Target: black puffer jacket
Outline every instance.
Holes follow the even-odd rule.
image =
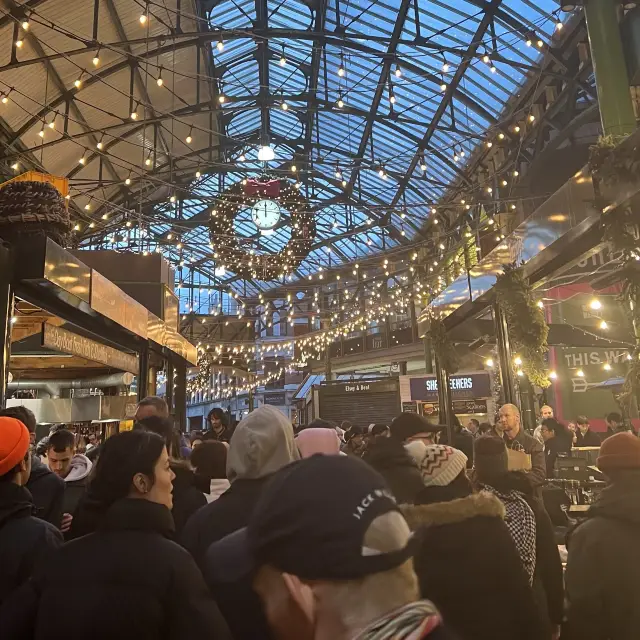
[[[369,445],[363,457],[364,460],[383,476],[396,499],[400,503],[413,504],[417,494],[425,488],[420,471],[414,460],[399,441],[389,438],[379,438]]]
[[[172,514],[174,519],[176,540],[179,540],[183,529],[190,517],[200,508],[207,504],[204,494],[196,485],[196,478],[194,473],[190,468],[188,462],[184,461],[172,461],[171,468],[175,475],[173,482],[173,503]]]
[[[423,528],[421,546],[414,559],[414,566],[419,579],[422,597],[429,599],[438,607],[448,628],[458,637],[465,640],[539,640],[545,637],[534,600],[534,596],[513,541],[504,522],[505,509],[498,498],[486,491],[445,502],[403,506],[402,510],[413,530]],[[428,498],[428,490],[420,494],[420,499]]]
[[[572,640],[637,640],[640,636],[640,548],[640,472],[629,471],[620,480],[604,489],[587,514],[587,519],[568,536],[568,560],[566,572],[567,597],[569,604],[567,639]]]
[[[38,456],[34,454],[31,457],[31,473],[26,486],[31,494],[35,508],[35,516],[49,522],[55,526],[60,527],[62,518],[63,506],[63,501],[65,493],[65,484],[64,480],[52,472],[47,466],[43,464]]]
[[[37,571],[34,580],[17,592],[0,612],[0,638],[32,638],[36,640],[114,640],[144,640],[229,639],[230,634],[191,556],[182,547],[166,538],[173,533],[173,521],[169,510],[164,506],[144,500],[125,499],[114,503],[108,511],[98,532],[71,541],[53,555],[42,571]]]
[[[30,493],[26,488],[5,481],[0,483],[0,605],[16,589],[32,575],[34,569],[55,550],[63,544],[62,534],[50,523],[33,516],[34,507]]]

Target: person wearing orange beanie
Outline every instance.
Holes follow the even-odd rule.
[[[574,529],[567,542],[568,558],[566,573],[566,590],[569,603],[567,634],[568,640],[630,640],[640,638],[640,609],[637,605],[640,600],[640,512],[640,439],[629,432],[620,432],[606,439],[601,446],[597,466],[607,478],[608,484],[588,511],[586,521]]]
[[[34,507],[31,495],[25,486],[29,478],[31,470],[30,442],[29,431],[23,423],[15,418],[2,416],[0,420],[0,568],[0,606],[24,582],[28,579],[39,563],[50,553],[62,545],[62,537],[58,529],[49,523],[33,516]]]

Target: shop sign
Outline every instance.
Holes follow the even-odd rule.
[[[405,413],[418,413],[418,407],[417,402],[403,402],[402,405],[402,412]]]
[[[397,392],[398,388],[397,382],[394,378],[393,380],[377,381],[356,381],[340,384],[322,385],[320,388],[323,395],[335,395],[350,394],[357,395],[370,393]]]
[[[43,329],[42,345],[50,349],[81,357],[117,369],[138,375],[139,371],[138,356],[126,353],[45,322]]]
[[[451,391],[452,400],[461,400],[490,397],[491,393],[491,389],[489,373],[485,372],[480,372],[476,373],[466,373],[449,376],[449,384]],[[410,378],[410,388],[412,400],[432,401],[438,401],[438,383],[435,376],[427,376],[429,377]]]
[[[278,393],[269,393],[264,395],[263,403],[266,405],[278,406],[282,406],[286,405],[286,392],[280,392]]]
[[[453,409],[455,414],[487,414],[487,400],[464,400],[462,401],[453,401],[452,403]]]

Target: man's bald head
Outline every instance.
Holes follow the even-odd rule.
[[[520,430],[520,421],[521,419],[520,412],[517,406],[513,404],[504,404],[499,411],[499,420],[504,433],[509,439],[515,438]]]

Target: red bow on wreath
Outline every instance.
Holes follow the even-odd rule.
[[[248,180],[244,188],[245,194],[248,195],[261,195],[272,198],[277,198],[280,194],[280,180],[276,179],[265,182],[261,182],[257,180]]]

